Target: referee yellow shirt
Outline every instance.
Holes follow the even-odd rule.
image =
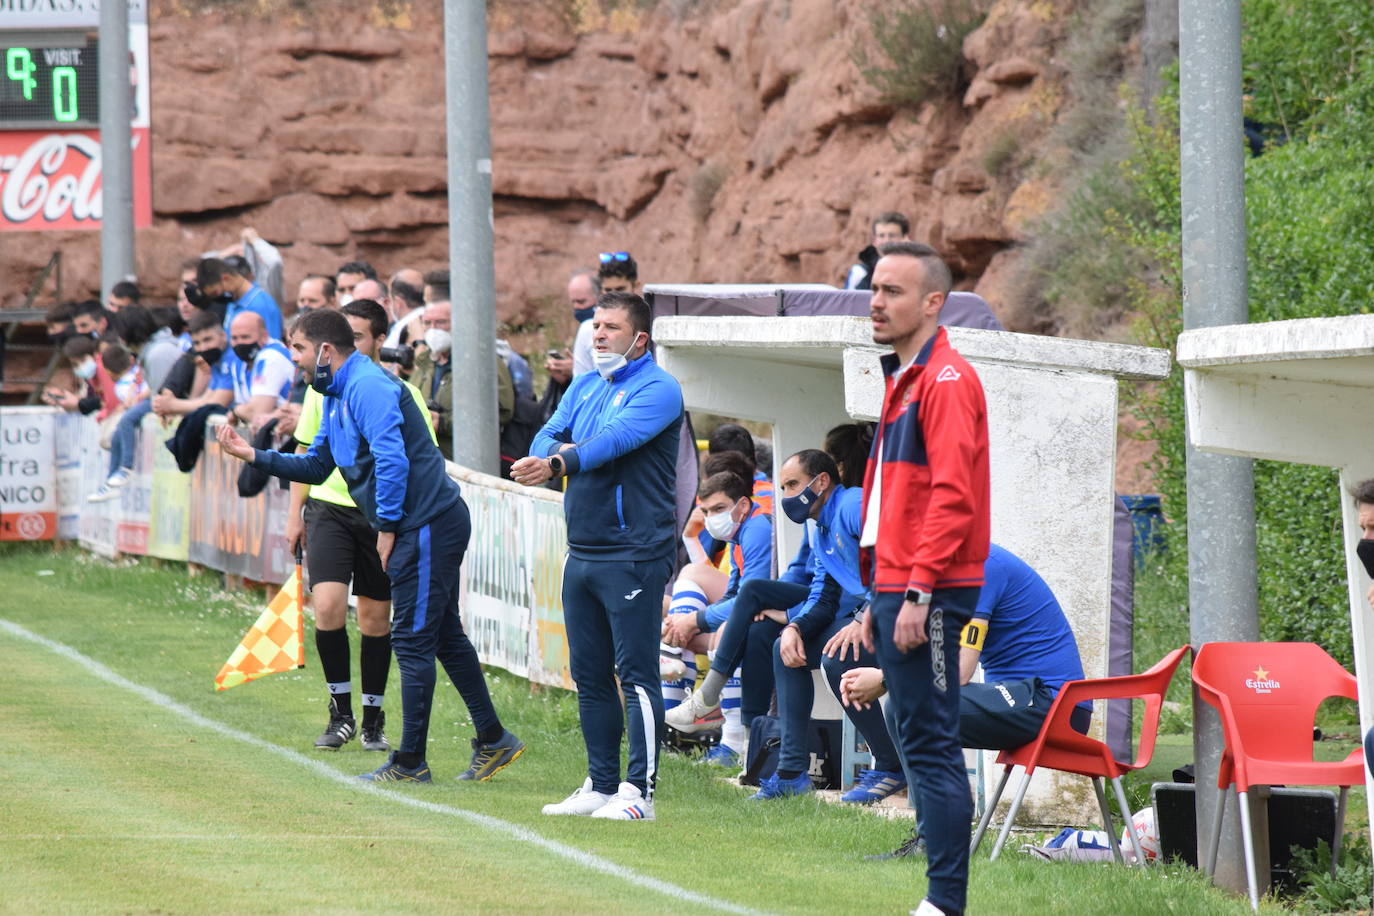
[[[312,387],[307,387],[299,418],[294,435],[299,443],[308,446],[318,433],[323,419],[323,396]],[[309,498],[356,509],[355,503],[337,467],[322,484],[312,485],[308,492]],[[418,389],[402,379],[402,383],[415,401],[424,417],[432,439],[437,444],[433,421],[424,399]]]

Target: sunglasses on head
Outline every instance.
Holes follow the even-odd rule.
[[[626,262],[630,260],[630,253],[623,251],[617,252],[603,252],[599,254],[600,263],[605,264],[613,262]]]

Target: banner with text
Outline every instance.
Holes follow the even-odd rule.
[[[54,418],[51,408],[9,408],[0,419],[0,540],[50,540],[56,537],[58,529],[58,510]]]

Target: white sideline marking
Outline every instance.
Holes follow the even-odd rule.
[[[81,666],[100,680],[131,692],[166,711],[205,729],[269,752],[306,768],[344,787],[422,810],[455,817],[537,847],[588,869],[621,879],[637,887],[720,911],[750,916],[763,916],[761,911],[699,893],[634,871],[607,859],[547,838],[525,827],[483,814],[383,790],[375,785],[341,773],[310,757],[208,718],[154,689],[132,682],[101,663],[70,647],[32,632],[8,620],[0,619],[0,629],[15,637],[41,646]]]

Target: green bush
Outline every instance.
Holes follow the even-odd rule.
[[[1255,84],[1250,103],[1257,117],[1283,119],[1289,140],[1248,161],[1246,181],[1250,319],[1254,322],[1369,312],[1374,300],[1374,225],[1367,202],[1374,198],[1374,75],[1368,52],[1374,49],[1374,6],[1326,1],[1311,3],[1251,0],[1245,4],[1245,74],[1269,91],[1268,100]],[[1303,640],[1317,642],[1347,666],[1352,662],[1340,497],[1334,470],[1258,460],[1255,464],[1256,525],[1261,636],[1267,640]],[[1176,243],[1169,230],[1179,222],[1178,202],[1164,188],[1169,161],[1177,162],[1175,106],[1165,99],[1160,129],[1147,129],[1137,116],[1133,148],[1121,167],[1127,199],[1151,203],[1144,216],[1116,211],[1104,217],[1106,239],[1132,256],[1153,259],[1159,282],[1135,277],[1133,300],[1141,342],[1172,347],[1177,331],[1178,300],[1151,294],[1151,289],[1177,289],[1180,275],[1176,253],[1166,254],[1159,242]],[[1156,471],[1170,525],[1169,554],[1159,573],[1177,585],[1187,576],[1181,373],[1176,370],[1169,380],[1140,399],[1135,406],[1160,446]]]
[[[853,53],[853,60],[863,78],[893,104],[918,106],[929,98],[957,93],[965,83],[962,47],[964,38],[982,23],[987,12],[977,0],[895,0],[871,5],[864,14],[871,36],[871,46],[862,43]]]

